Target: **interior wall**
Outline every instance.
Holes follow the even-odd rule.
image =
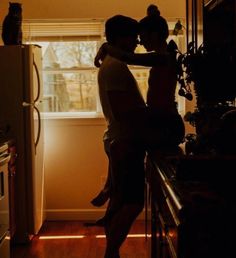
[[[176,1],[170,0],[160,0],[156,1],[146,0],[127,0],[123,1],[117,0],[70,0],[71,1],[57,0],[18,0],[14,1],[22,3],[23,11],[23,19],[75,19],[100,18],[105,19],[115,14],[122,14],[136,18],[139,18],[144,16],[146,12],[146,9],[149,4],[154,4],[158,5],[162,15],[169,18],[185,18],[185,0],[180,0]],[[8,4],[9,0],[0,0],[0,21],[2,21],[4,16],[7,14]]]
[[[95,196],[102,187],[107,174],[107,158],[103,149],[102,137],[106,126],[103,118],[82,118],[78,119],[47,119],[44,121],[45,127],[45,186],[46,218],[50,220],[61,219],[95,219],[101,217],[104,211],[104,207],[100,208],[93,207],[90,203],[91,199]]]

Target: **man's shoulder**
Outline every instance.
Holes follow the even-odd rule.
[[[109,55],[107,55],[104,60],[101,67],[105,67],[109,66],[108,67],[112,66],[123,67],[127,67],[127,64],[126,63],[115,58]]]
[[[99,70],[99,77],[103,76],[107,78],[112,78],[112,80],[119,80],[125,76],[125,77],[128,76],[129,72],[129,70],[127,64],[121,61],[110,56],[107,56],[104,60]]]

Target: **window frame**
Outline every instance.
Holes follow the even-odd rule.
[[[100,19],[93,19],[89,20],[68,20],[64,21],[60,20],[25,20],[22,25],[23,29],[23,41],[31,44],[31,42],[38,42],[43,40],[44,42],[61,41],[79,41],[86,40],[91,41],[95,40],[101,42],[101,45],[105,41],[104,34],[104,20]],[[102,111],[99,99],[98,92],[96,96],[97,110],[89,112],[84,111],[72,112],[43,112],[43,117],[53,119],[64,118],[62,119],[71,118],[100,118],[104,117]],[[64,68],[47,70],[43,69],[43,72],[54,72],[58,71],[63,72],[70,72],[82,70],[89,70],[98,71],[98,68],[94,67],[81,67],[70,69]],[[150,68],[146,67],[138,66],[128,66],[132,70],[146,70],[148,76]],[[178,40],[180,43],[180,50],[183,51],[184,39],[184,34],[180,33],[177,37],[182,36],[182,39]],[[178,99],[178,103],[181,102],[181,107],[180,110],[183,115],[185,111],[185,101]],[[170,30],[170,34],[171,36],[175,22],[168,22]]]

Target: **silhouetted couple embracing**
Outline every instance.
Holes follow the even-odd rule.
[[[177,82],[176,46],[173,42],[167,43],[169,32],[168,25],[155,5],[150,5],[147,10],[147,16],[139,21],[123,15],[116,15],[108,19],[105,24],[105,33],[107,42],[101,46],[95,58],[95,64],[99,69],[98,77],[99,93],[102,108],[107,124],[107,129],[103,136],[104,148],[109,160],[109,165],[107,181],[104,189],[92,201],[93,205],[100,206],[109,200],[105,217],[98,221],[96,225],[103,225],[105,230],[107,243],[104,258],[120,258],[119,250],[127,235],[134,221],[143,209],[144,203],[144,187],[145,177],[144,160],[147,152],[158,151],[167,153],[176,151],[178,146],[183,140],[185,132],[184,125],[182,118],[178,112],[175,97]],[[147,101],[145,102],[141,94],[136,81],[128,67],[129,64],[151,67],[148,82]],[[134,53],[138,43],[142,44],[148,53]]]

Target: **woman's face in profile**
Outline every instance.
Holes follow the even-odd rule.
[[[159,47],[159,46],[161,43],[160,38],[158,32],[152,32],[144,30],[142,30],[139,35],[140,39],[140,44],[144,46],[144,47],[148,52],[151,51],[158,51]]]

